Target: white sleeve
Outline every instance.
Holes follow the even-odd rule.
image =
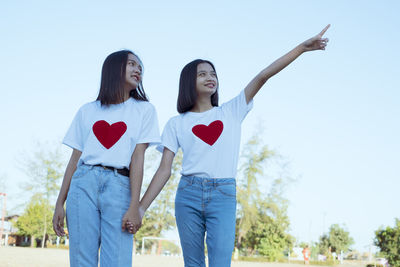
[[[62,143],[74,149],[76,149],[82,152],[84,148],[84,142],[83,138],[84,134],[83,128],[82,109],[81,107],[75,116],[70,126],[70,127],[65,136]]]
[[[248,103],[246,103],[246,98],[244,90],[242,90],[239,95],[227,102],[223,104],[222,104],[221,108],[232,114],[234,118],[241,122],[243,121],[249,111],[252,109],[253,105],[253,100],[252,100]]]
[[[179,144],[177,136],[176,125],[172,117],[167,123],[165,127],[164,128],[161,139],[161,143],[158,147],[157,145],[157,150],[163,153],[164,147],[168,148],[170,150],[174,153],[176,154],[179,148]]]
[[[143,117],[142,126],[140,136],[137,142],[138,144],[143,143],[149,143],[149,146],[159,144],[160,142],[160,135],[159,131],[157,114],[155,109],[153,105],[149,104],[150,108],[146,111]]]

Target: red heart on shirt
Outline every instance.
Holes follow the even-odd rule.
[[[192,128],[192,132],[199,138],[203,141],[211,146],[217,141],[221,134],[223,130],[223,125],[222,121],[218,120],[211,122],[208,126],[201,124],[197,125]]]
[[[92,127],[94,134],[102,145],[107,149],[111,148],[122,136],[126,131],[127,130],[127,126],[124,122],[120,121],[110,125],[110,124],[103,120],[100,120],[93,124],[93,127]]]

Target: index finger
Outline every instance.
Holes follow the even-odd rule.
[[[317,35],[322,36],[323,36],[326,31],[327,31],[330,26],[330,24],[329,24]]]

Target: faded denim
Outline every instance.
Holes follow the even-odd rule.
[[[206,240],[208,255],[209,267],[226,267],[231,266],[231,261],[235,238],[236,198],[236,182],[234,178],[214,179],[191,176],[182,176],[177,191],[175,202],[175,215],[184,257],[185,267],[205,267],[204,239],[206,233]]]
[[[122,219],[129,206],[131,197],[129,178],[121,175],[114,171],[88,165],[80,165],[75,172],[72,178],[67,198],[66,205],[67,222],[69,238],[70,267],[97,267],[99,259],[99,247],[100,249],[100,266],[105,267],[124,266],[132,266],[132,257],[133,235],[121,230]]]

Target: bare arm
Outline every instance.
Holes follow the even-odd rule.
[[[130,166],[130,175],[131,197],[131,201],[128,210],[125,214],[122,221],[122,230],[125,230],[126,224],[127,221],[131,222],[135,229],[134,233],[139,229],[141,225],[141,221],[140,216],[138,211],[140,195],[143,178],[143,171],[145,150],[147,149],[148,145],[147,143],[145,144],[137,144],[134,151],[132,155]]]
[[[57,200],[54,213],[53,220],[53,228],[55,232],[59,236],[64,236],[64,218],[65,216],[64,205],[69,189],[72,177],[76,169],[77,164],[82,153],[81,151],[74,149],[72,153],[65,172],[62,184]]]
[[[171,173],[171,168],[173,160],[175,155],[172,151],[165,147],[164,149],[160,165],[152,179],[152,180],[143,197],[140,202],[140,206],[145,212],[151,204],[161,191],[167,182],[170,177]]]
[[[303,53],[308,51],[319,50],[325,50],[326,45],[329,39],[325,38],[322,38],[323,34],[327,31],[331,24],[329,24],[317,35],[309,39],[297,46],[292,50],[286,54],[275,61],[266,68],[261,71],[257,76],[252,79],[245,89],[246,101],[248,103],[251,101],[265,83],[270,78],[279,72],[291,63],[296,59]]]

